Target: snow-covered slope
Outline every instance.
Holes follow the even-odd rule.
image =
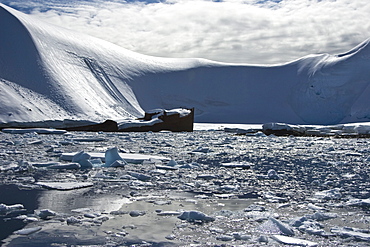
[[[201,59],[177,59],[150,57],[132,52],[104,41],[45,23],[0,4],[0,122],[23,121],[40,121],[54,119],[77,119],[97,121],[141,116],[145,110],[160,108],[195,107],[196,111],[195,122],[206,122],[263,123],[274,121],[294,123],[327,124],[343,122],[370,121],[370,49],[369,40],[345,54],[335,56],[326,54],[308,56],[287,64],[272,66],[262,66],[219,63]]]

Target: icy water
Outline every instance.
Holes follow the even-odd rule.
[[[306,246],[370,246],[369,209],[370,205],[369,170],[369,139],[349,139],[265,136],[261,132],[250,136],[214,130],[189,133],[95,133],[71,132],[61,135],[43,135],[34,133],[16,134],[0,133],[0,216],[1,240],[3,246],[219,246],[277,246],[287,244]],[[104,160],[90,158],[95,168],[81,169],[58,169],[52,165],[72,164],[69,160],[61,159],[62,154],[83,151],[89,153],[103,153],[111,147],[117,147],[120,153],[163,156],[163,160],[133,161],[121,167],[100,167]],[[67,190],[46,189],[44,184],[57,182],[73,186]],[[183,212],[191,212],[197,217],[185,217]]]

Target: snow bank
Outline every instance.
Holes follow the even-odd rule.
[[[107,42],[48,24],[0,4],[0,85],[0,123],[71,119],[102,122],[108,119],[115,120],[124,118],[133,119],[143,116],[145,110],[156,108],[169,109],[181,107],[186,108],[195,108],[195,122],[231,123],[253,123],[282,122],[298,124],[331,124],[370,121],[370,69],[370,39],[348,52],[337,55],[320,54],[307,56],[290,63],[271,66],[256,66],[241,64],[228,64],[199,59],[180,59],[151,57],[135,53]]]

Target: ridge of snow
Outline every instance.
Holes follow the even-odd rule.
[[[76,120],[103,121],[107,119],[132,119],[143,116],[144,111],[156,108],[169,109],[181,107],[188,108],[195,108],[195,122],[245,123],[285,122],[299,124],[330,124],[369,121],[370,117],[370,48],[369,39],[346,53],[335,55],[324,54],[310,55],[291,62],[272,66],[222,63],[201,59],[180,59],[152,57],[136,53],[102,40],[74,32],[42,22],[32,17],[0,4],[0,82],[0,123],[72,119]]]

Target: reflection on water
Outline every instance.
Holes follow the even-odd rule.
[[[0,185],[0,203],[8,205],[20,204],[24,205],[24,206],[28,213],[32,213],[37,207],[37,199],[41,191],[37,190],[21,190],[15,185]],[[22,228],[26,225],[23,221],[19,220],[8,220],[8,216],[4,215],[0,215],[0,240],[3,240],[13,232]]]
[[[154,246],[172,246],[188,240],[201,242],[210,236],[208,229],[212,224],[201,226],[189,224],[178,219],[176,215],[168,216],[160,216],[157,212],[170,211],[184,211],[195,210],[210,215],[229,218],[222,224],[227,228],[232,228],[239,222],[238,215],[234,214],[235,219],[230,218],[228,210],[236,212],[242,210],[257,201],[253,199],[196,199],[192,193],[170,193],[164,191],[155,195],[148,195],[128,198],[121,195],[104,193],[102,194],[94,192],[92,187],[67,191],[47,190],[36,190],[22,191],[11,185],[7,190],[2,190],[2,198],[7,198],[7,204],[22,203],[30,211],[44,209],[54,210],[63,220],[42,220],[26,227],[41,226],[43,230],[27,236],[21,236],[11,235],[3,241],[11,246],[18,246],[63,245],[104,245],[109,240],[121,245],[141,243],[145,241],[150,243]],[[100,223],[86,217],[83,210],[75,210],[87,208],[108,218]],[[66,219],[72,215],[82,220],[81,224],[67,224]],[[128,213],[134,210],[145,212],[143,216],[133,217]],[[12,232],[24,226],[24,224],[7,232],[3,239]],[[8,228],[10,222],[3,222],[2,228]],[[113,211],[120,211],[122,214],[109,214]],[[10,201],[11,197],[23,199]],[[175,239],[169,240],[169,236],[175,236]],[[6,195],[4,191],[8,191]]]
[[[89,208],[93,211],[102,212],[109,212],[119,210],[123,204],[131,202],[126,198],[115,195],[104,194],[96,195],[89,193],[91,190],[91,188],[86,188],[84,189],[79,189],[75,190],[63,191],[51,190],[45,191],[39,196],[38,203],[40,209],[50,209],[58,213],[70,213],[74,209],[85,208]]]

